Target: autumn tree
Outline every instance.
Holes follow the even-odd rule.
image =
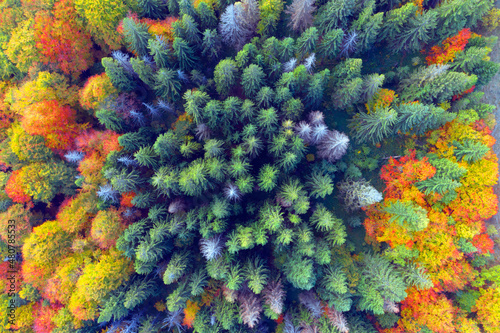
[[[123,224],[122,219],[119,212],[113,209],[109,209],[104,211],[99,211],[92,221],[91,234],[90,232],[91,237],[101,248],[105,249],[110,247],[114,245],[117,239],[120,235],[124,228]]]
[[[111,0],[98,0],[90,2],[82,0],[75,0],[74,3],[75,8],[78,14],[84,18],[87,24],[87,28],[95,41],[102,47],[108,47],[111,49],[117,49],[120,47],[121,37],[117,30],[118,24],[126,15],[129,10],[135,9],[135,3],[131,1],[119,2],[115,2]]]
[[[49,148],[60,149],[67,149],[71,147],[73,141],[78,134],[85,126],[76,123],[76,111],[69,106],[63,105],[56,100],[48,100],[35,103],[26,110],[21,120],[21,124],[26,131],[32,135],[41,135],[46,139],[46,143]]]
[[[84,27],[76,12],[73,7],[73,0],[60,0],[54,6],[52,12],[39,12],[35,18],[35,36],[36,46],[43,57],[39,59],[46,64],[50,64],[64,73],[73,75],[75,77],[88,68],[93,64],[92,44],[88,33],[84,32]]]

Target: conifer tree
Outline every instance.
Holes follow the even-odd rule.
[[[137,58],[132,58],[131,60],[130,58],[130,63],[134,71],[145,84],[151,87],[154,85],[154,71],[152,67],[147,64],[144,60],[141,60]]]
[[[433,37],[434,30],[437,24],[437,15],[436,11],[427,11],[422,14],[415,16],[411,16],[410,20],[402,26],[402,32],[394,36],[394,38],[390,44],[393,52],[396,53],[404,50],[409,51],[416,51],[421,49],[423,45],[429,42]]]
[[[360,78],[355,78],[345,82],[339,89],[337,89],[333,96],[333,99],[335,103],[335,107],[339,109],[343,109],[353,105],[358,102],[361,96],[362,89],[363,85],[363,80]]]
[[[216,30],[215,29],[211,30],[207,29],[203,34],[203,40],[202,45],[203,51],[203,55],[208,55],[211,59],[215,59],[219,57],[220,49],[221,51],[221,40]]]
[[[347,210],[349,211],[353,211],[372,204],[379,202],[383,199],[382,194],[376,190],[376,189],[363,179],[356,181],[347,179],[338,184],[339,195],[343,200]]]
[[[195,55],[194,51],[184,39],[180,38],[175,38],[173,43],[173,47],[174,53],[178,60],[181,70],[189,71],[193,68],[197,67],[197,63],[198,59]]]
[[[169,46],[166,42],[162,36],[157,35],[155,39],[149,39],[148,42],[149,54],[152,56],[157,67],[164,68],[168,67],[171,63],[172,53]]]
[[[157,94],[161,96],[164,99],[171,101],[175,100],[178,98],[181,87],[181,83],[179,82],[177,77],[176,72],[170,69],[162,68],[155,75],[155,81],[154,88]]]
[[[288,25],[294,30],[297,31],[302,32],[308,28],[313,24],[313,14],[316,9],[314,5],[314,1],[310,0],[294,0],[291,5],[289,5],[285,11],[285,13],[290,14],[290,21]]]
[[[300,37],[297,40],[297,51],[303,56],[314,52],[319,37],[318,30],[316,27],[310,27],[302,33]]]
[[[148,26],[144,23],[134,21],[132,18],[127,17],[123,19],[122,23],[125,40],[129,45],[130,50],[141,56],[147,55],[149,53],[147,51],[148,41],[151,37],[148,31]]]
[[[227,96],[232,86],[236,84],[236,82],[238,75],[238,70],[236,62],[230,59],[226,59],[219,62],[215,68],[214,73],[214,79],[216,87],[218,93],[223,96]]]
[[[359,307],[364,310],[369,310],[376,314],[382,315],[384,312],[384,298],[396,302],[403,300],[406,296],[406,286],[401,276],[391,265],[388,260],[382,257],[366,254],[363,262],[364,266],[363,271],[363,275],[358,288],[361,294],[361,298],[359,303]]]
[[[159,0],[139,0],[138,3],[138,8],[140,8],[141,14],[143,16],[149,18],[155,19],[159,19],[163,18],[164,12],[165,8],[166,10],[166,5],[163,1]]]
[[[247,22],[244,17],[244,7],[241,2],[237,2],[237,3],[227,6],[224,12],[220,17],[219,30],[223,41],[238,50],[246,43],[252,32]]]
[[[429,222],[429,218],[427,216],[427,211],[423,208],[410,202],[402,202],[398,200],[390,205],[385,207],[384,206],[384,211],[393,215],[389,220],[389,222],[395,222],[406,228],[408,230],[412,232],[415,231],[420,231],[426,228]]]
[[[250,98],[254,96],[260,89],[263,83],[265,76],[263,69],[253,63],[246,68],[243,71],[241,83],[245,92],[245,95]]]
[[[101,62],[105,69],[106,73],[113,85],[118,89],[128,91],[134,90],[137,84],[133,80],[132,76],[113,58],[102,58]]]
[[[315,25],[320,28],[320,32],[323,34],[331,31],[338,28],[346,28],[348,24],[348,19],[353,13],[355,9],[355,0],[331,0],[319,8],[317,17],[316,15]]]
[[[212,29],[216,26],[217,22],[217,18],[214,11],[213,7],[205,2],[200,2],[196,8],[195,9],[201,22],[201,27],[203,27],[207,29]]]
[[[190,15],[184,14],[182,17],[181,23],[183,30],[183,35],[182,37],[194,47],[198,47],[201,42],[200,32],[198,28],[198,24],[196,22]]]
[[[341,29],[334,29],[322,35],[322,40],[318,47],[318,54],[323,58],[333,59],[337,56],[340,51],[341,44],[344,37],[344,31]]]
[[[476,162],[485,156],[486,153],[490,150],[489,147],[482,143],[468,139],[466,139],[461,143],[457,141],[453,141],[453,145],[455,146],[454,152],[458,159],[464,160],[470,163]]]
[[[354,130],[354,136],[358,142],[370,142],[374,144],[381,141],[381,140],[389,135],[392,131],[392,126],[396,123],[397,117],[397,112],[391,108],[381,108],[369,114],[362,112],[355,115],[349,126]]]
[[[457,188],[461,186],[462,184],[450,178],[442,176],[435,176],[426,180],[416,183],[417,188],[422,191],[427,195],[433,192],[443,195],[448,191],[452,191]]]

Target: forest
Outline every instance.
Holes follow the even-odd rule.
[[[498,199],[493,189],[499,178],[498,159],[493,150],[496,106],[483,102],[484,88],[500,69],[489,57],[498,37],[486,34],[500,25],[500,10],[489,0],[0,0],[0,255],[0,332],[41,333],[154,333],[162,332],[233,333],[500,333],[500,230],[488,220],[498,212]]]

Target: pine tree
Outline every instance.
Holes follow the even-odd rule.
[[[118,116],[113,110],[103,109],[97,111],[95,115],[96,117],[99,121],[99,123],[106,127],[107,129],[118,132],[123,130],[123,119]]]
[[[195,9],[201,22],[201,27],[203,27],[207,29],[212,29],[216,26],[217,22],[217,18],[214,11],[213,7],[205,2],[199,2],[198,6]]]
[[[257,324],[259,320],[262,309],[261,303],[258,297],[254,294],[250,292],[247,292],[240,297],[239,296],[240,304],[240,317],[244,324],[253,329]]]
[[[123,19],[122,23],[123,29],[123,33],[125,40],[129,45],[130,50],[141,56],[147,55],[149,53],[147,52],[148,40],[152,37],[148,31],[148,26],[144,23],[136,22],[131,18],[128,17]]]
[[[340,50],[341,45],[344,37],[344,31],[341,29],[334,29],[322,35],[322,40],[318,47],[318,53],[321,58],[333,59],[336,58]]]
[[[418,9],[418,7],[413,3],[408,3],[398,8],[393,9],[387,12],[379,35],[379,39],[382,40],[384,39],[390,42],[395,40],[402,32],[405,26],[412,17],[414,17]]]
[[[183,29],[183,35],[182,37],[193,46],[196,47],[201,44],[202,40],[200,36],[200,32],[198,28],[198,25],[190,15],[184,14],[182,18],[181,24]]]
[[[476,162],[484,157],[488,152],[491,149],[483,143],[468,139],[466,139],[461,143],[457,141],[453,141],[453,145],[455,146],[454,152],[457,158],[463,160],[467,161],[468,163],[472,163]]]
[[[154,85],[154,71],[152,67],[147,64],[144,60],[141,60],[137,58],[133,58],[129,61],[134,71],[145,84],[151,87]]]
[[[403,51],[416,51],[421,49],[423,45],[427,43],[432,39],[434,30],[437,24],[437,12],[430,10],[423,13],[423,14],[415,16],[411,16],[410,20],[402,26],[402,32],[396,35],[390,43],[391,48],[394,53],[397,53]]]
[[[314,291],[310,290],[309,291],[301,292],[299,295],[299,299],[300,303],[306,307],[309,311],[312,317],[315,318],[320,318],[322,314],[323,311],[320,298],[318,296]]]
[[[155,294],[157,287],[156,283],[152,280],[148,280],[144,279],[145,280],[137,280],[130,286],[125,294],[123,305],[126,308],[131,310],[146,300],[150,296]]]
[[[443,195],[448,191],[452,191],[457,188],[461,186],[462,184],[450,178],[441,176],[436,176],[416,183],[417,188],[422,191],[427,195],[433,192]]]
[[[346,28],[348,23],[348,18],[353,14],[355,7],[355,0],[331,0],[319,8],[317,17],[316,15],[315,25],[319,27],[322,34],[329,32],[337,28]]]
[[[426,228],[429,222],[429,218],[427,216],[427,210],[421,207],[410,202],[401,202],[399,200],[383,208],[384,211],[388,213],[393,215],[389,220],[389,222],[395,222],[402,226],[411,232],[420,231]]]
[[[347,151],[349,144],[349,139],[347,135],[343,133],[333,130],[328,132],[320,141],[317,146],[318,152],[318,156],[327,160],[332,163],[340,159]]]
[[[348,292],[347,277],[343,269],[339,266],[333,265],[329,265],[325,270],[324,275],[320,282],[321,287],[325,288],[329,293],[344,294]]]
[[[191,90],[187,90],[184,95],[183,98],[185,101],[184,107],[187,114],[191,116],[196,124],[200,124],[205,120],[203,117],[203,109],[209,102],[209,98],[208,93],[193,89]],[[209,118],[209,125],[212,119]]]
[[[217,92],[222,96],[227,96],[232,86],[236,84],[236,82],[238,75],[238,70],[236,62],[230,59],[226,59],[219,62],[215,68],[214,73],[214,79],[216,86]]]
[[[275,108],[271,107],[272,108],[258,110],[259,111],[256,118],[257,122],[258,125],[261,131],[268,135],[272,134],[277,128],[278,122],[279,119],[278,114]]]
[[[382,74],[378,74],[374,73],[367,76],[365,78],[363,82],[363,99],[368,100],[370,100],[380,89],[386,77]]]
[[[252,32],[247,22],[244,17],[244,7],[241,2],[237,2],[237,3],[227,6],[224,12],[220,17],[219,30],[223,41],[238,50],[246,43]]]
[[[192,296],[197,296],[201,295],[204,291],[204,287],[206,287],[208,283],[208,278],[205,269],[198,269],[190,275],[190,281],[188,287]]]
[[[190,265],[189,260],[189,252],[175,252],[172,256],[167,266],[163,275],[163,281],[166,285],[171,284],[178,281],[186,272],[186,271]]]
[[[380,141],[389,135],[392,131],[392,126],[396,123],[397,117],[397,112],[391,108],[379,108],[374,112],[367,114],[363,112],[356,114],[349,126],[355,131],[354,137],[359,142],[370,142],[374,144]]]
[[[258,180],[258,184],[261,190],[268,192],[272,191],[277,185],[277,181],[279,172],[274,166],[267,164],[263,166],[262,166],[259,173]]]
[[[289,27],[296,31],[302,32],[308,28],[313,24],[313,12],[317,9],[314,5],[314,1],[310,0],[294,0],[291,5],[289,5],[285,11],[285,13],[290,14],[290,18]]]
[[[171,160],[174,156],[178,150],[180,145],[180,141],[176,137],[172,130],[158,136],[153,146],[153,148],[157,155],[161,158],[165,160]]]
[[[458,163],[454,162],[447,158],[440,158],[435,154],[427,154],[429,161],[432,165],[432,166],[436,168],[436,175],[441,176],[448,177],[453,179],[458,180],[467,173],[467,169],[464,167],[459,165]]]
[[[262,68],[254,64],[251,64],[243,70],[242,78],[241,83],[245,92],[245,95],[250,98],[254,96],[260,89],[263,83],[265,76],[264,72],[263,72]]]
[[[265,304],[269,306],[272,311],[277,314],[281,314],[283,311],[284,303],[284,299],[286,295],[282,284],[280,279],[270,281],[262,291]]]
[[[338,109],[343,109],[351,106],[358,102],[361,97],[361,95],[363,84],[363,80],[360,78],[355,78],[345,82],[339,89],[337,89],[333,96],[333,99],[335,103],[335,107]]]
[[[318,172],[314,172],[310,175],[309,180],[306,184],[310,191],[311,196],[317,199],[320,198],[324,198],[328,195],[331,195],[334,187],[332,178],[327,174],[323,174]]]
[[[159,161],[157,159],[159,156],[153,148],[152,146],[144,146],[139,149],[134,155],[135,158],[139,165],[155,169],[160,165]]]
[[[154,88],[157,94],[168,101],[172,101],[177,99],[181,88],[181,84],[177,78],[176,72],[170,69],[162,68],[155,75],[155,81]]]
[[[252,292],[259,295],[267,283],[269,270],[267,268],[264,264],[264,261],[258,256],[252,259],[248,259],[245,265],[244,270],[244,276],[248,282],[248,286],[252,291]]]
[[[395,109],[398,114],[398,118],[394,126],[394,132],[399,132],[403,133],[412,132],[418,135],[422,135],[429,130],[435,129],[454,119],[457,115],[447,112],[443,108],[417,103],[395,105]]]
[[[220,50],[221,50],[221,40],[215,29],[212,30],[206,29],[203,35],[203,41],[202,45],[203,49],[203,53],[204,55],[208,55],[210,58],[214,59],[218,58]]]
[[[407,295],[405,291],[407,287],[401,275],[391,264],[387,259],[379,256],[368,254],[364,255],[362,273],[358,289],[361,295],[358,307],[363,310],[369,310],[376,314],[380,315],[384,313],[384,300],[399,302],[403,300]]]
[[[297,253],[293,253],[291,257],[284,264],[283,270],[286,276],[288,281],[296,288],[302,289],[309,290],[314,287],[316,280],[316,276],[314,272],[314,267],[312,259],[303,256]]]
[[[180,38],[175,38],[173,43],[173,47],[174,53],[178,59],[179,65],[182,70],[188,71],[196,67],[197,67],[197,63],[198,59],[195,55],[194,51],[184,39]]]
[[[157,67],[161,68],[165,68],[171,65],[172,53],[169,46],[162,36],[156,35],[156,39],[149,39],[148,42],[149,54],[152,56]]]
[[[266,86],[267,87],[262,87],[257,94],[255,98],[255,100],[258,104],[260,107],[269,108],[272,104],[275,97],[275,93],[274,92],[271,88]]]
[[[135,191],[142,182],[143,181],[138,172],[135,170],[128,172],[125,169],[111,178],[111,184],[113,188],[122,194],[128,192]]]
[[[159,19],[163,18],[166,7],[165,3],[161,0],[139,0],[138,3],[138,8],[140,8],[141,15],[148,18],[155,19]]]
[[[106,74],[109,78],[113,85],[118,89],[126,91],[130,91],[135,89],[136,84],[133,80],[132,76],[119,64],[119,62],[112,58],[102,58],[101,62],[104,68],[105,68]]]

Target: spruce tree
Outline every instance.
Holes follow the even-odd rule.
[[[161,68],[165,68],[171,66],[171,60],[173,55],[169,45],[165,41],[163,37],[157,35],[155,39],[149,39],[148,42],[149,53],[153,58],[157,67]]]
[[[426,228],[429,223],[429,219],[427,216],[427,210],[421,207],[410,202],[402,202],[398,200],[390,205],[383,208],[383,210],[388,213],[393,215],[389,220],[389,222],[395,222],[402,226],[406,229],[412,232],[420,231]]]
[[[175,38],[173,43],[173,47],[174,53],[179,61],[179,65],[182,70],[188,71],[196,67],[197,67],[197,63],[198,59],[195,55],[194,51],[184,39],[180,38]]]
[[[390,134],[393,130],[393,126],[397,120],[397,112],[391,108],[380,108],[369,114],[362,112],[356,114],[349,125],[354,132],[354,138],[359,142],[370,142],[374,144],[379,142]]]
[[[249,65],[251,66],[246,67],[243,71],[241,83],[245,92],[245,95],[250,98],[254,96],[260,89],[263,84],[263,82],[265,75],[262,69],[258,66],[254,64]]]
[[[318,47],[318,53],[321,58],[334,59],[339,53],[341,44],[344,37],[344,31],[341,29],[333,29],[322,36],[322,40]]]
[[[164,99],[171,101],[175,100],[178,98],[181,87],[181,83],[179,82],[177,77],[177,73],[170,69],[161,68],[155,75],[155,83],[153,88],[155,89],[156,93]]]
[[[214,29],[212,30],[206,29],[203,34],[202,51],[203,55],[205,55],[212,59],[214,59],[218,58],[220,53],[221,47],[221,40],[216,30]]]
[[[126,41],[129,45],[130,50],[134,52],[140,56],[148,55],[147,45],[148,47],[148,40],[152,37],[148,31],[148,26],[144,23],[136,22],[131,18],[128,17],[123,19],[122,23],[123,27],[123,33]]]
[[[121,66],[117,60],[110,58],[105,57],[100,61],[105,69],[106,73],[113,85],[118,89],[126,91],[131,91],[136,88],[136,84],[134,81],[132,76]]]
[[[487,152],[491,149],[483,143],[468,139],[466,139],[461,143],[455,140],[452,144],[456,147],[454,150],[454,154],[456,155],[457,159],[464,160],[470,163],[476,162],[485,156]]]
[[[302,32],[308,28],[313,24],[313,14],[316,9],[313,0],[294,0],[291,5],[289,5],[285,11],[285,13],[290,14],[290,18],[289,27],[296,31]]]
[[[219,62],[215,68],[214,73],[214,79],[216,86],[217,92],[222,96],[227,96],[232,86],[234,86],[238,77],[238,70],[237,65],[235,61],[230,59],[226,59]]]

